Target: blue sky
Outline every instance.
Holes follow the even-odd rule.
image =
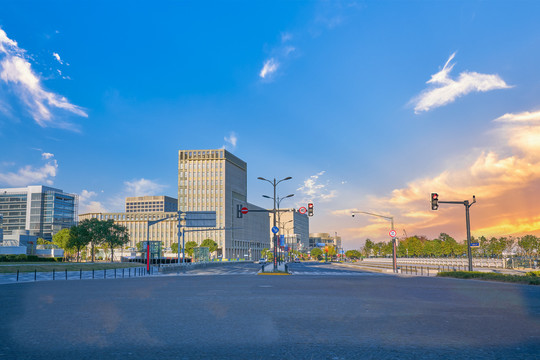
[[[466,200],[476,194],[479,202],[471,209],[473,235],[516,235],[540,232],[540,207],[528,201],[531,193],[537,200],[540,187],[540,29],[540,1],[240,1],[222,2],[186,1],[127,2],[85,1],[3,1],[0,22],[0,187],[47,184],[81,195],[81,212],[92,210],[122,211],[124,196],[151,194],[177,195],[177,150],[225,147],[248,163],[248,201],[270,207],[271,203],[260,195],[272,193],[267,183],[256,180],[259,175],[267,178],[293,176],[293,180],[280,184],[279,194],[296,194],[286,205],[298,207],[312,201],[316,204],[310,231],[342,234],[347,247],[357,247],[366,239],[387,240],[388,224],[375,218],[349,216],[352,209],[395,216],[397,231],[433,237],[444,231],[459,239],[464,237],[463,208],[446,207],[434,212],[429,209],[429,192],[439,192],[441,200]]]

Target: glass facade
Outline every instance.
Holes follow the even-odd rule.
[[[30,186],[26,188],[8,189],[0,189],[0,214],[3,214],[4,220],[2,226],[5,235],[11,235],[14,230],[29,230],[31,234],[45,239],[51,241],[53,235],[64,228],[68,228],[76,224],[77,214],[77,196],[72,194],[65,193],[61,190],[43,186]]]

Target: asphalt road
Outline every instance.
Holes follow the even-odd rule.
[[[343,359],[538,359],[540,352],[540,287],[522,285],[441,278],[407,277],[359,272],[351,275],[349,269],[343,269],[340,277],[314,273],[331,271],[335,266],[296,264],[291,269],[297,268],[314,274],[309,276],[273,276],[248,274],[228,275],[221,272],[212,275],[190,276],[164,276],[102,280],[62,281],[10,284],[0,285],[0,359]],[[246,271],[252,264],[244,264]]]

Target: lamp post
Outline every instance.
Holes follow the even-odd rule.
[[[395,234],[394,225],[394,217],[392,216],[387,216],[361,211],[353,211],[352,213],[352,217],[354,217],[356,213],[357,214],[365,214],[382,218],[386,219],[391,221],[391,228],[394,232]],[[392,237],[393,263],[393,269],[394,273],[397,273],[396,249],[396,237],[394,236]]]
[[[273,212],[273,225],[275,228],[276,224],[276,204],[277,200],[276,195],[276,188],[277,186],[280,182],[292,179],[292,177],[287,177],[278,181],[274,178],[273,181],[260,177],[257,178],[257,179],[269,182],[273,187],[273,195],[274,193],[273,199],[274,203]],[[274,253],[274,257],[273,261],[274,265],[274,271],[278,270],[277,269],[277,234],[274,234],[273,237]]]

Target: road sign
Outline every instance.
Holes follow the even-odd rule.
[[[396,237],[396,233],[397,234],[395,230],[391,230],[389,233],[390,237]]]
[[[216,227],[216,211],[191,211],[189,212],[185,212],[185,218],[186,222],[185,227]]]
[[[242,207],[241,209],[241,213],[243,214],[247,214],[248,212],[248,208],[246,207]]]
[[[279,228],[275,226],[273,227],[271,228],[273,229],[271,229],[274,234],[277,234],[279,232]]]
[[[473,247],[479,247],[479,243],[477,242],[473,243],[471,243],[470,246]]]
[[[300,207],[298,211],[300,214],[305,214],[307,211],[306,207]]]

